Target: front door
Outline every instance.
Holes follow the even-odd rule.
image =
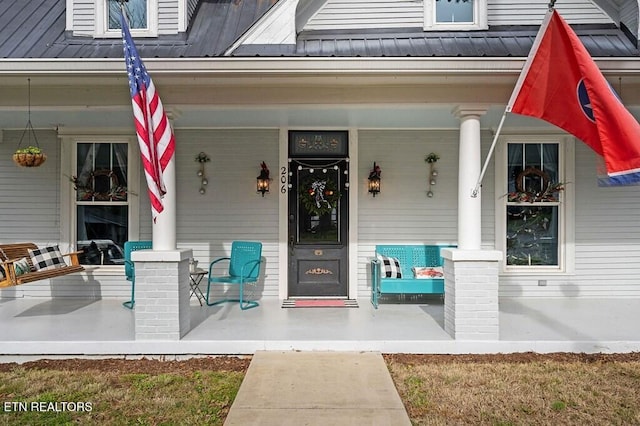
[[[348,294],[348,179],[347,132],[290,132],[290,186],[288,204],[289,232],[288,231],[289,273],[288,294],[290,298],[319,297],[331,297],[346,298]]]

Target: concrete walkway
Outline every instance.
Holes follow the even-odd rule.
[[[374,352],[299,352],[257,351],[254,356],[224,425],[340,425],[412,425],[396,390],[381,354]]]

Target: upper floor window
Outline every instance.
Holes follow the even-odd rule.
[[[156,37],[158,34],[158,0],[130,0],[124,3],[124,9],[128,22],[131,33],[133,37]],[[120,22],[121,12],[120,2],[116,0],[96,0],[96,15],[94,33],[94,37],[99,37],[114,38],[121,37],[121,26]]]
[[[424,30],[478,30],[487,28],[487,0],[424,0]]]
[[[435,8],[436,12],[436,23],[473,23],[474,19],[474,12],[473,8],[474,4],[474,0],[436,0]]]
[[[148,29],[148,0],[129,0],[124,6],[130,29],[132,30],[139,29],[144,30]],[[108,0],[108,30],[120,30],[121,28],[120,20],[121,12],[120,2],[112,0]]]

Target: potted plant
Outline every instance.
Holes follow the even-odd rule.
[[[41,148],[34,146],[29,146],[25,148],[19,148],[13,155],[13,161],[18,165],[24,167],[37,167],[43,164],[46,160],[46,155],[42,152]]]

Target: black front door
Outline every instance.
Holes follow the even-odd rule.
[[[346,144],[346,132],[292,132],[291,142],[316,143],[316,149],[310,153],[304,150],[302,154],[294,148],[290,149],[291,158],[289,163],[290,177],[289,204],[288,210],[289,218],[288,248],[289,254],[289,273],[288,294],[290,298],[303,297],[348,297],[348,160],[345,156]],[[334,148],[338,140],[331,140],[335,135],[344,146],[331,158],[323,148]],[[322,157],[313,157],[314,154]]]

